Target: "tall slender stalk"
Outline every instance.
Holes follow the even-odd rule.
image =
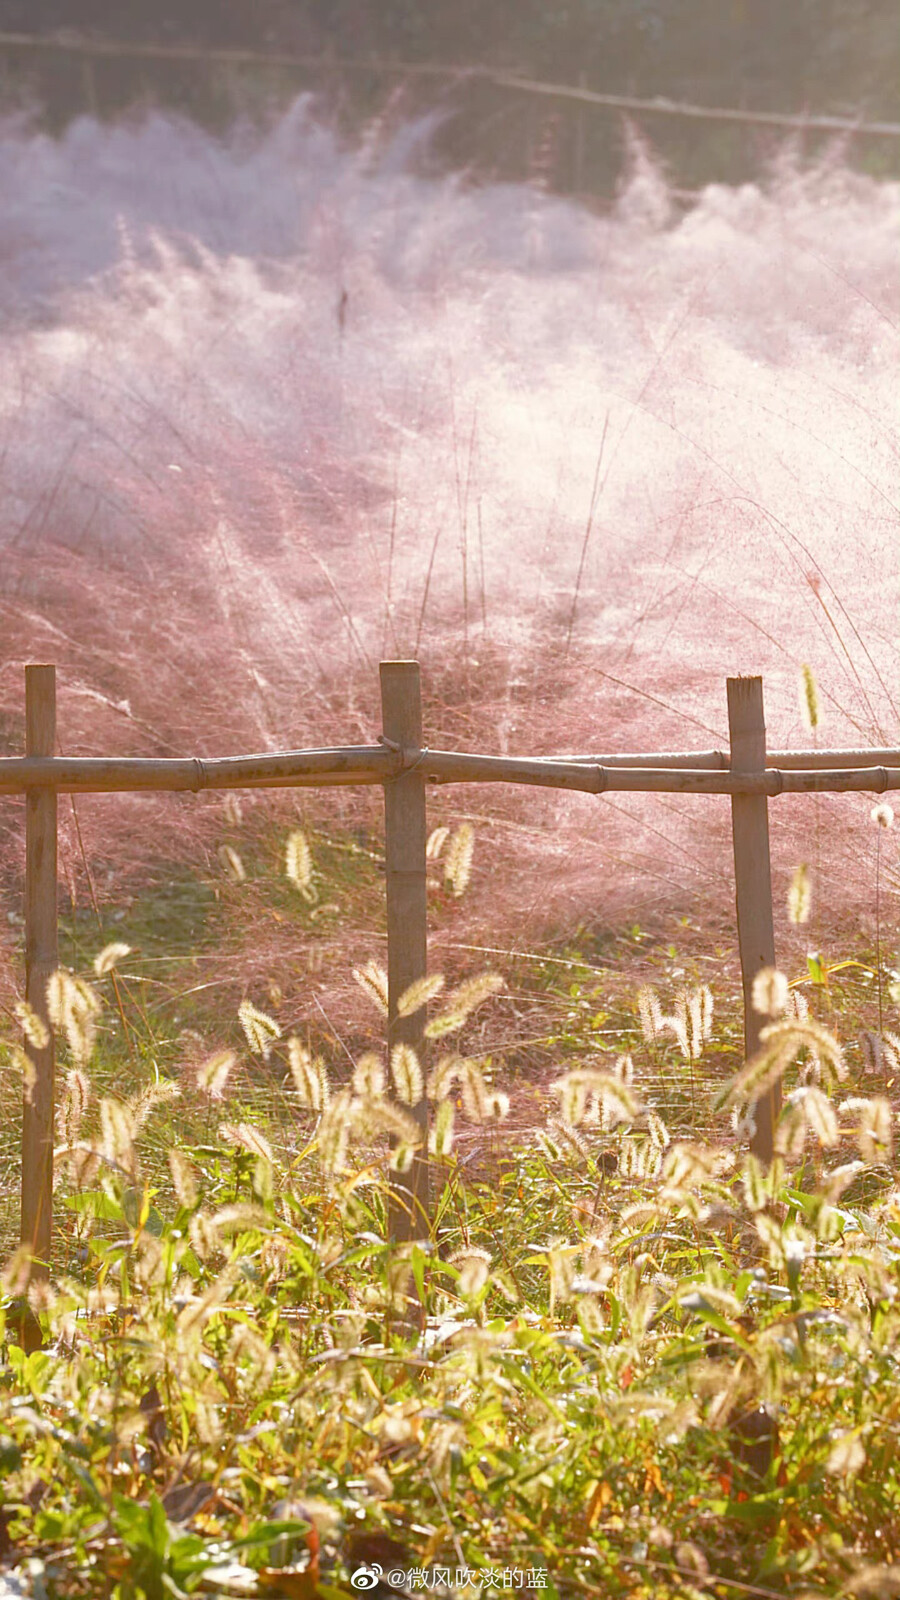
[[[564,656],[568,657],[575,622],[580,589],[601,486],[600,477],[609,423],[609,411],[606,412],[596,466],[589,511],[580,556],[566,638]]]
[[[882,803],[872,809],[871,816],[877,828],[876,848],[875,918],[877,989],[879,1040],[883,1039],[883,976],[881,946],[881,910],[880,891],[882,831],[893,827],[894,813],[889,805]]]

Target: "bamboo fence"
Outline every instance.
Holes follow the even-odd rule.
[[[427,971],[426,790],[429,783],[512,783],[602,795],[613,791],[731,796],[736,917],[744,997],[745,1047],[748,1058],[758,1046],[761,1019],[751,1005],[752,982],[761,968],[775,964],[768,820],[768,798],[787,793],[889,792],[900,789],[900,749],[767,751],[762,680],[758,676],[727,679],[730,750],[591,755],[533,759],[431,750],[424,745],[419,665],[413,661],[384,661],[380,668],[383,733],[377,744],[214,759],[65,758],[56,756],[56,674],[53,665],[25,667],[26,736],[24,756],[0,758],[0,793],[26,795],[25,906],[25,993],[29,1004],[45,1024],[50,1041],[43,1049],[25,1041],[33,1082],[25,1097],[22,1142],[21,1240],[31,1254],[33,1276],[48,1273],[51,1250],[55,1056],[46,982],[57,965],[57,794],[382,785],[384,791],[389,1004],[388,1043],[424,1047],[425,1008],[407,1018],[398,1014],[399,996]],[[420,1153],[409,1172],[395,1178],[389,1220],[390,1236],[401,1241],[426,1234],[430,1211],[427,1158]],[[780,1099],[777,1087],[756,1103],[752,1147],[762,1161],[771,1161]],[[425,1134],[426,1102],[416,1111]]]

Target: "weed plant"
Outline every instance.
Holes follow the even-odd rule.
[[[114,1012],[130,952],[120,941],[97,955],[90,978],[61,970],[48,991],[64,1063],[56,1155],[60,1253],[43,1279],[16,1250],[4,1266],[0,1444],[4,1468],[4,1548],[26,1594],[123,1600],[194,1593],[336,1597],[352,1579],[458,1594],[504,1585],[553,1596],[888,1595],[898,1544],[896,1304],[900,1201],[890,1166],[895,1115],[881,1084],[897,1069],[900,1039],[881,1034],[876,1092],[860,1093],[837,1039],[809,1009],[818,987],[764,974],[754,1000],[768,1014],[760,1057],[713,1080],[688,1077],[716,1031],[709,985],[656,982],[632,997],[632,1050],[611,1049],[581,1005],[587,966],[567,985],[548,1112],[502,1139],[510,1108],[495,1055],[475,1054],[489,1012],[504,1002],[498,973],[420,985],[400,1002],[410,1013],[430,1003],[428,1071],[411,1051],[319,1054],[248,1000],[220,1049],[166,1072],[147,1050],[130,1096],[113,1089],[101,990]],[[432,1218],[422,1237],[402,1246],[385,1239],[387,1201],[418,1149],[413,1107],[429,1098]],[[776,1159],[767,1171],[745,1150],[754,1097],[779,1077],[786,1091]],[[309,846],[295,834],[284,855],[295,894],[314,882]],[[362,1001],[384,1013],[386,979],[375,959],[356,971]],[[265,1103],[246,1091],[254,1073],[284,1087]],[[26,1354],[20,1333],[29,1316],[39,1324],[44,1346]],[[680,1103],[671,1083],[676,1055],[696,1104]],[[459,871],[471,846],[464,834],[449,851],[448,872]],[[9,1045],[6,1073],[28,1071],[26,1057]],[[40,1041],[41,1022],[20,1007],[25,1034]],[[568,977],[577,966],[575,949],[555,960]]]

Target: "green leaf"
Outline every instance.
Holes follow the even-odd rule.
[[[416,1288],[420,1303],[425,1303],[425,1256],[421,1248],[414,1244],[410,1253],[410,1262]]]
[[[100,1220],[127,1221],[122,1204],[104,1191],[85,1191],[64,1198],[63,1204],[70,1210],[78,1214],[90,1216]]]

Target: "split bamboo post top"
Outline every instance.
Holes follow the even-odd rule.
[[[746,1059],[758,1051],[761,1031],[767,1019],[754,1010],[752,999],[753,982],[761,969],[775,966],[775,954],[767,803],[765,794],[735,793],[731,800],[737,922],[743,987]],[[728,678],[727,693],[732,772],[744,774],[757,773],[765,769],[766,745],[762,679],[758,677]],[[779,1081],[753,1104],[754,1128],[750,1147],[761,1160],[770,1162],[774,1154],[774,1133],[781,1106],[781,1090]]]
[[[23,1110],[21,1197],[21,1241],[32,1254],[31,1278],[47,1276],[51,1252],[54,1107],[54,1045],[47,1003],[47,982],[58,965],[57,932],[57,797],[54,789],[26,790],[25,958],[27,1002],[45,1027],[48,1041],[43,1048],[26,1040],[30,1083],[26,1083]],[[26,667],[26,751],[29,757],[53,757],[56,740],[56,687],[54,666],[37,665]],[[26,1316],[24,1331],[26,1347],[34,1347],[41,1342],[38,1324]]]
[[[402,1044],[411,1046],[424,1066],[426,1008],[401,1018],[397,1005],[404,991],[427,974],[426,810],[425,783],[422,769],[413,767],[384,784],[389,1017],[388,1022],[388,1052]],[[422,714],[419,665],[413,661],[387,661],[380,664],[380,675],[384,740],[401,754],[419,751],[422,740]],[[397,1174],[392,1185],[388,1236],[398,1241],[427,1237],[429,1229],[429,1194],[427,1147],[428,1124],[427,1099],[410,1108],[424,1140],[406,1174]]]

